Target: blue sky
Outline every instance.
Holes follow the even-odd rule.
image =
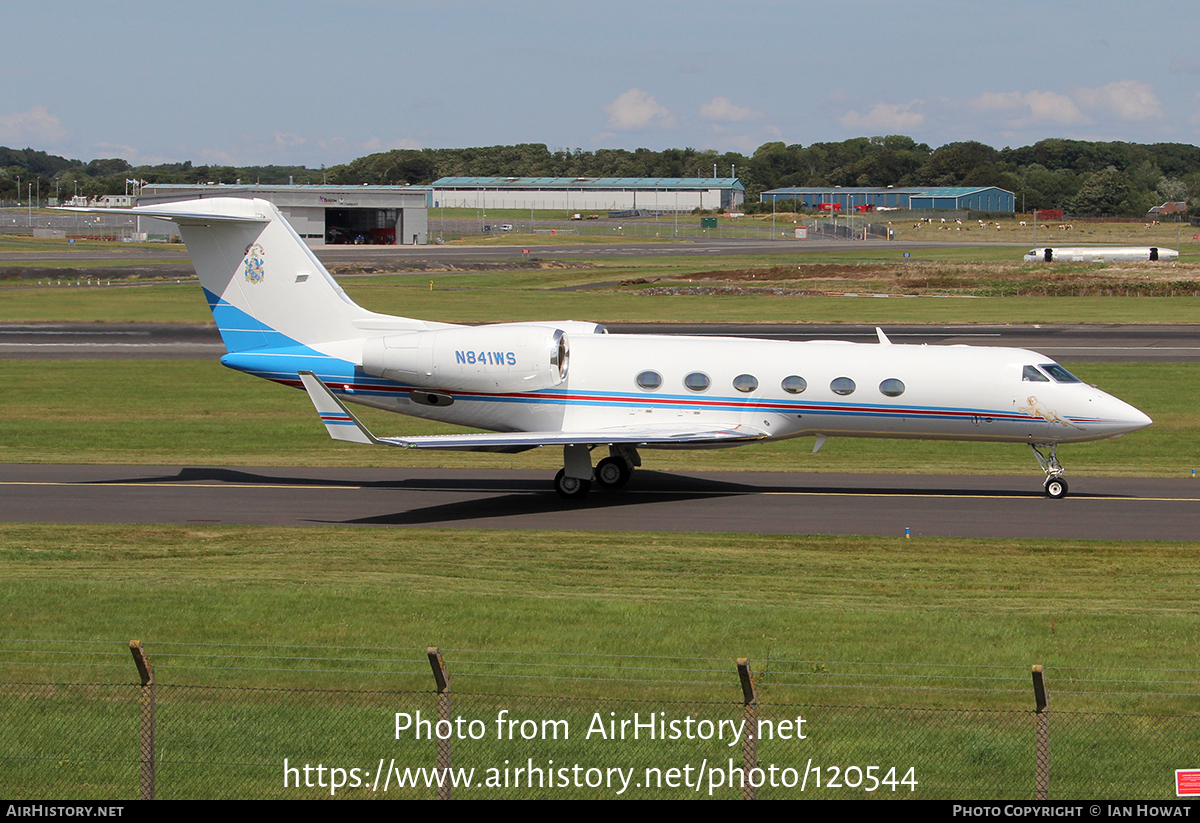
[[[880,134],[906,134],[934,146],[965,139],[1018,147],[1045,138],[1197,143],[1200,138],[1200,4],[1056,0],[999,3],[869,0],[847,3],[760,0],[756,2],[570,2],[369,0],[265,2],[112,2],[101,0],[30,3],[0,0],[0,145],[35,148],[74,158],[122,157],[136,164],[191,160],[195,163],[332,165],[388,148],[462,147],[533,142],[556,148],[692,148],[749,153],[764,142],[809,143]]]

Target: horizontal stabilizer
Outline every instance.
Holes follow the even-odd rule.
[[[206,225],[216,223],[266,224],[271,218],[260,214],[251,215],[223,214],[210,212],[200,213],[181,211],[177,208],[172,209],[152,206],[129,208],[73,207],[57,207],[56,210],[86,213],[98,213],[119,214],[127,217],[132,215],[149,217],[173,221],[178,223]]]
[[[331,436],[335,440],[365,444],[376,444],[380,442],[364,427],[346,407],[312,371],[299,371],[299,375],[306,391]]]

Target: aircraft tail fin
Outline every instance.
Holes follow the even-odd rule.
[[[359,307],[346,294],[274,205],[268,200],[218,197],[120,210],[129,213],[173,221],[178,225],[228,352],[317,344],[365,337],[365,329],[383,327],[393,331],[418,330],[427,327],[421,321],[379,315]]]

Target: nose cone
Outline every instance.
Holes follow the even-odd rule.
[[[1111,396],[1106,396],[1104,415],[1106,419],[1106,428],[1112,429],[1112,436],[1118,436],[1145,428],[1151,425],[1153,421],[1148,415],[1131,405]]]

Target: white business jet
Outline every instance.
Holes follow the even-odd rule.
[[[1023,256],[1024,262],[1151,262],[1177,260],[1180,253],[1174,249],[1155,247],[1098,247],[1055,247],[1033,248]]]
[[[378,314],[354,304],[270,201],[257,199],[215,198],[135,208],[132,212],[178,223],[227,350],[223,365],[285,385],[304,388],[334,440],[419,449],[518,452],[541,446],[562,446],[565,463],[554,483],[562,498],[583,497],[593,481],[608,489],[622,487],[641,463],[640,450],[718,448],[803,436],[815,437],[814,453],[830,436],[993,441],[1027,443],[1044,471],[1046,495],[1062,498],[1068,490],[1056,452],[1059,444],[1119,437],[1153,422],[1137,409],[1081,381],[1051,359],[1026,349],[895,345],[878,329],[878,343],[804,342],[651,335],[609,335],[602,326],[577,321],[510,323],[470,327]],[[348,402],[488,431],[434,436],[376,437],[348,410]],[[593,450],[608,452],[593,466]]]

